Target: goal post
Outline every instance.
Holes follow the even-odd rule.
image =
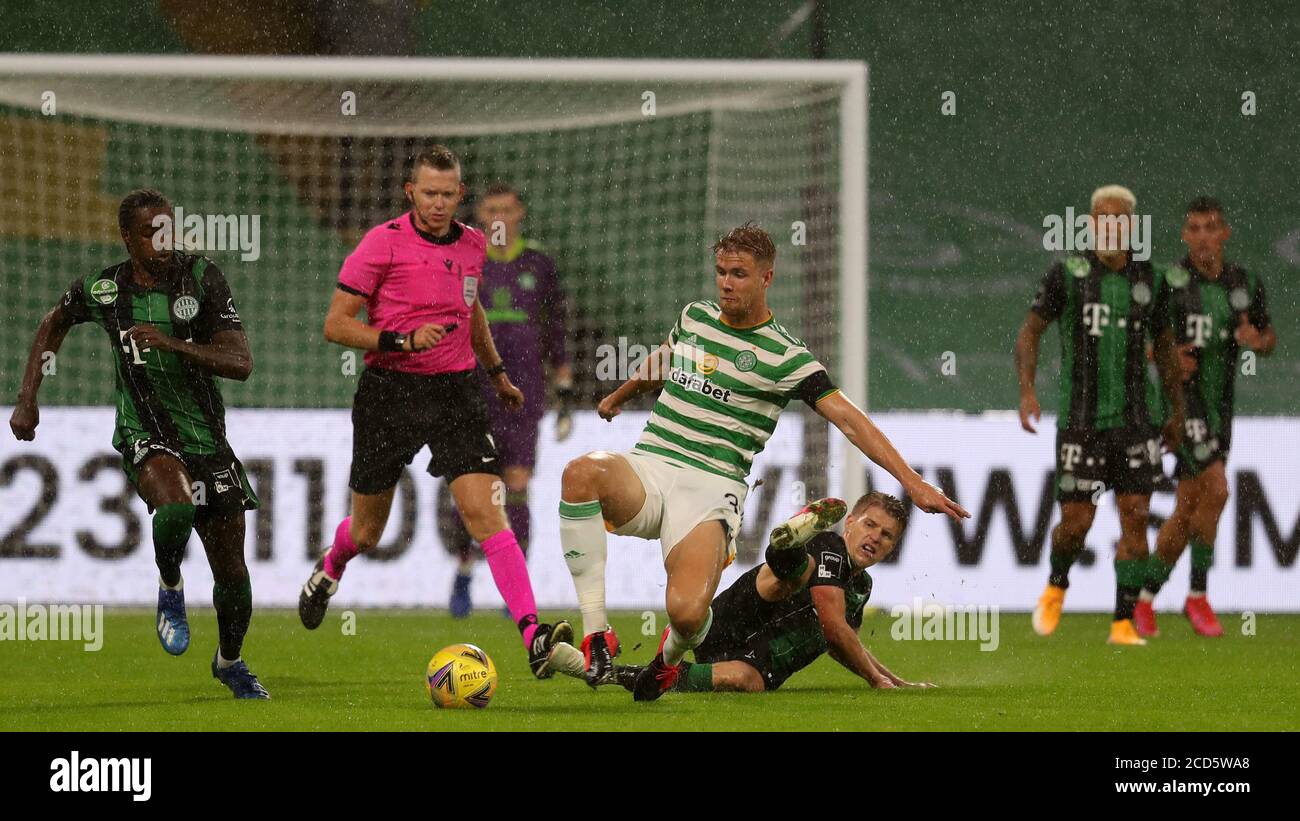
[[[590,383],[597,348],[657,344],[684,302],[712,295],[708,246],[717,234],[749,218],[769,229],[778,245],[777,278],[770,297],[777,318],[825,359],[846,397],[867,408],[867,67],[852,61],[724,61],[21,55],[0,55],[0,267],[14,314],[0,331],[6,350],[23,350],[36,323],[70,281],[120,257],[115,201],[129,188],[159,187],[189,212],[261,216],[261,245],[254,261],[228,249],[210,253],[228,273],[250,329],[259,369],[277,377],[228,386],[231,406],[329,408],[348,404],[352,390],[319,352],[319,323],[339,262],[366,228],[404,209],[400,187],[410,153],[429,142],[444,142],[463,156],[471,192],[499,178],[520,188],[529,209],[526,231],[556,256],[571,308],[572,342],[588,396],[613,386]],[[93,405],[109,401],[108,363],[101,361],[49,382],[42,398],[54,404]],[[849,500],[863,491],[862,461],[845,450],[839,464],[805,464]],[[69,340],[79,362],[103,342],[84,338]]]

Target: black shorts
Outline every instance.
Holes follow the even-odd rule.
[[[776,690],[794,671],[780,675],[774,670],[769,649],[772,633],[769,627],[770,617],[775,610],[774,603],[765,602],[757,592],[756,579],[763,565],[759,565],[742,575],[729,587],[715,598],[712,604],[713,624],[704,641],[693,651],[697,663],[713,664],[728,661],[741,661],[753,667],[762,677],[766,690]]]
[[[1058,429],[1056,451],[1056,497],[1061,502],[1094,502],[1103,493],[1113,491],[1118,495],[1140,494],[1150,496],[1162,476],[1159,433],[1151,426],[1115,428],[1103,431],[1087,429]]]
[[[170,455],[181,461],[190,477],[196,522],[201,522],[209,517],[256,509],[261,505],[248,479],[245,469],[227,442],[219,441],[215,454],[199,455],[182,451],[178,445],[146,436],[132,440],[122,447],[123,469],[132,485],[138,491],[139,470],[149,458],[164,454]],[[146,501],[149,513],[153,514],[154,508]]]
[[[431,455],[427,472],[450,481],[462,475],[473,473],[500,474],[498,454],[491,434],[475,371],[429,375],[408,373],[371,367],[365,369],[359,381],[352,412],[353,446],[349,487],[357,493],[374,494],[391,489],[419,450],[428,445]]]
[[[1178,479],[1193,479],[1217,461],[1227,461],[1230,445],[1230,437],[1225,434],[1212,433],[1205,418],[1187,418],[1185,422],[1185,431],[1183,440],[1177,452],[1176,475]]]

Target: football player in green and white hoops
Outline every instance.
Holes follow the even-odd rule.
[[[667,574],[666,608],[670,624],[654,660],[642,670],[632,690],[636,701],[654,700],[675,684],[685,652],[703,643],[713,618],[710,606],[723,570],[734,556],[734,539],[739,531],[751,462],[773,432],[782,411],[791,400],[801,399],[840,430],[857,449],[896,478],[918,509],[963,518],[970,514],[918,475],[863,412],[836,388],[823,366],[802,343],[776,321],[765,300],[774,276],[775,244],[764,230],[748,222],[719,239],[713,247],[718,300],[688,303],[664,344],[643,361],[636,374],[601,401],[597,410],[603,419],[614,419],[627,399],[663,387],[638,443],[627,453],[593,452],[569,462],[562,477],[561,541],[583,616],[587,682],[595,687],[614,673],[605,606],[606,522],[613,533],[660,540]]]

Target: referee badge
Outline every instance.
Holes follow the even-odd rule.
[[[478,277],[464,277],[462,285],[462,293],[465,305],[472,306],[477,298],[478,288]]]
[[[738,353],[734,362],[737,371],[746,372],[753,370],[757,363],[757,358],[754,352],[749,350],[745,350]]]

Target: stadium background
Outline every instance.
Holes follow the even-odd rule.
[[[1084,206],[1097,184],[1120,181],[1136,189],[1141,212],[1153,214],[1156,260],[1182,253],[1176,236],[1183,204],[1195,194],[1213,193],[1226,203],[1235,230],[1229,254],[1265,277],[1282,346],[1257,376],[1238,382],[1240,414],[1298,417],[1300,361],[1287,353],[1300,328],[1295,299],[1300,252],[1297,68],[1295,14],[1285,3],[1232,22],[1221,3],[1096,4],[1071,23],[1050,14],[1051,4],[1029,4],[1014,13],[963,6],[960,23],[940,4],[890,4],[888,8],[830,2],[829,59],[862,59],[870,65],[870,405],[873,412],[936,409],[978,412],[1015,408],[1010,346],[1048,256],[1041,248],[1041,217]],[[74,274],[96,269],[121,255],[113,221],[119,192],[140,183],[138,145],[176,143],[180,135],[165,129],[73,120],[55,139],[59,159],[40,183],[66,192],[33,211],[31,179],[5,172],[17,149],[31,145],[32,113],[0,107],[0,270],[7,288],[21,284],[6,300],[0,384],[12,396],[32,330]],[[794,3],[716,3],[705,9],[639,3],[612,14],[598,4],[412,3],[414,26],[405,51],[422,56],[732,58],[809,56],[806,30],[769,49],[768,43]],[[356,226],[323,225],[310,214],[294,223],[318,227],[285,240],[321,263],[308,269],[277,267],[273,242],[257,267],[224,264],[245,317],[259,370],[277,377],[224,386],[231,408],[346,408],[354,385],[338,378],[337,359],[320,355],[319,324],[339,262],[350,247],[350,231],[383,217],[381,206],[359,208]],[[167,2],[112,9],[98,6],[6,7],[0,52],[316,53],[333,49],[316,13],[330,4],[286,4],[280,12],[249,2],[210,3],[201,9]],[[651,243],[638,260],[605,260],[576,234],[600,222],[600,203],[566,203],[563,210],[535,200],[528,231],[557,255],[584,334],[655,339],[672,321],[675,300],[659,300],[646,282],[656,268],[697,265],[706,236],[686,233],[668,255]],[[311,177],[313,157],[249,139],[206,154],[207,146],[186,146],[197,175],[232,173],[270,178],[290,166],[274,204],[301,207],[293,180]],[[97,333],[74,333],[63,350],[77,377],[47,380],[41,405],[104,405],[111,392],[110,366]],[[191,211],[270,212],[263,202],[202,202],[206,186],[179,176],[156,182]],[[666,190],[647,203],[651,218],[690,227],[700,216]],[[1046,339],[1039,385],[1045,411],[1055,410],[1056,338]],[[583,278],[599,283],[605,315],[582,311]],[[503,148],[486,142],[456,146],[486,163]],[[957,116],[940,116],[941,93],[956,92]],[[1257,94],[1258,115],[1242,116],[1241,93]],[[692,140],[690,122],[677,125],[667,139]],[[955,352],[956,373],[941,374],[941,356]],[[1291,533],[1290,505],[1279,513],[1284,538]],[[31,271],[60,270],[52,280],[33,281]],[[1051,449],[1042,439],[1020,441],[1023,448]],[[249,164],[231,172],[231,152]],[[699,184],[685,165],[681,184]],[[249,297],[270,287],[277,299]]]

